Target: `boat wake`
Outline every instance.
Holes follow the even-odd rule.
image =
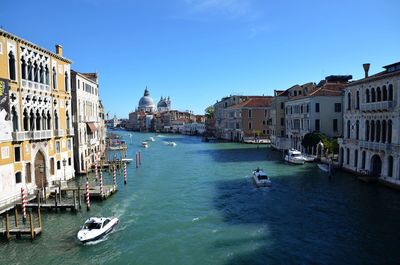
[[[97,240],[93,241],[91,241],[84,243],[85,246],[96,245],[101,243],[107,240],[109,236],[117,231],[119,229],[113,229],[112,231],[107,234],[103,237]]]

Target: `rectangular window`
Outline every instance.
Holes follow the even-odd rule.
[[[20,162],[21,160],[21,153],[20,146],[15,146],[14,149],[14,161],[16,162]]]
[[[333,131],[336,132],[338,131],[338,120],[337,119],[333,119]]]
[[[22,182],[21,172],[17,172],[16,174],[15,172],[15,179],[17,184]]]
[[[284,132],[285,131],[281,130],[281,136],[284,136]]]
[[[316,103],[315,106],[315,112],[319,113],[320,111],[320,107],[319,103]]]
[[[71,157],[69,157],[68,160],[68,165],[71,166],[72,162]]]
[[[280,123],[281,126],[284,126],[284,118],[281,118]]]
[[[321,120],[317,119],[315,121],[315,130],[318,131],[320,130],[320,121]]]
[[[252,129],[252,124],[253,123],[249,122],[248,127],[250,129]]]
[[[335,112],[341,112],[341,103],[335,103],[334,108],[335,108]]]
[[[60,153],[60,141],[56,141],[56,153]]]
[[[72,149],[72,139],[69,139],[68,142],[68,150],[71,151]]]
[[[263,120],[263,125],[265,125],[265,120]]]
[[[78,89],[80,89],[80,80],[78,78]]]
[[[50,158],[50,175],[54,175],[55,171],[54,172],[55,166],[55,160],[54,158]]]
[[[61,168],[61,163],[58,159],[57,164],[57,170],[60,170]]]
[[[281,109],[284,109],[284,102],[281,102],[281,103],[280,107],[281,105]]]
[[[252,111],[250,110],[248,110],[248,117],[251,118],[252,116]]]
[[[25,168],[25,182],[27,183],[31,183],[31,163],[26,163]]]

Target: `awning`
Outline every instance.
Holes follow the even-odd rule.
[[[96,131],[97,130],[96,125],[94,122],[87,122],[88,132],[92,134],[94,134]]]

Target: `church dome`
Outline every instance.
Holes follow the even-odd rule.
[[[144,92],[144,96],[139,100],[138,108],[141,109],[148,111],[146,110],[150,109],[153,110],[155,106],[153,99],[150,96],[148,89],[146,88]]]
[[[161,97],[161,98],[157,105],[158,108],[164,107],[164,108],[168,107],[167,103],[165,99]]]

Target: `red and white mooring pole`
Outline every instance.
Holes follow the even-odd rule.
[[[87,177],[86,186],[86,203],[87,209],[89,212],[90,208],[90,202],[89,187],[89,182]]]
[[[127,175],[126,162],[123,162],[124,174],[124,184],[127,184]]]
[[[103,183],[103,179],[102,172],[100,169],[100,195],[102,199],[104,196]]]
[[[97,160],[95,160],[95,174],[96,182],[98,179],[98,171],[97,164]]]
[[[21,188],[22,204],[23,219],[26,220],[26,216],[27,218],[26,213],[26,193],[24,188]]]
[[[113,180],[114,188],[118,187],[117,186],[116,175],[116,164],[114,164],[113,169]]]

